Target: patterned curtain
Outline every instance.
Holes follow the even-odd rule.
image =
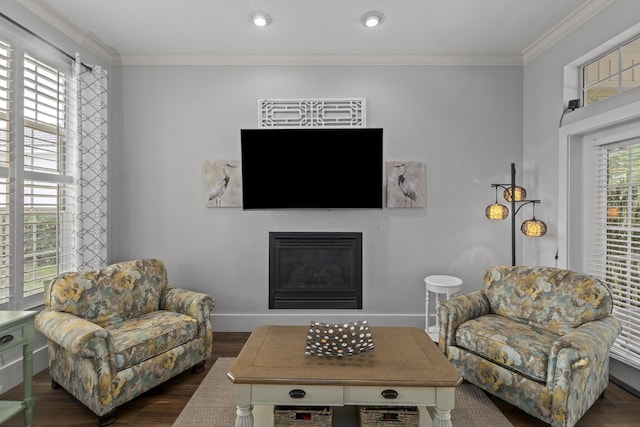
[[[76,57],[75,71],[77,120],[77,161],[79,177],[77,181],[77,219],[78,231],[77,270],[84,271],[106,267],[108,257],[107,244],[107,151],[108,147],[107,128],[107,72],[98,66],[93,66],[91,70],[81,64],[79,57]]]

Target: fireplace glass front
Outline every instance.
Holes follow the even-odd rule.
[[[311,233],[271,232],[269,236],[270,267],[269,290],[269,309],[362,309],[362,233],[346,232],[315,232]]]

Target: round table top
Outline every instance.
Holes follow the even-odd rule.
[[[432,275],[430,276],[426,276],[424,280],[427,285],[429,289],[436,292],[441,289],[455,288],[459,288],[463,283],[461,279],[453,276],[445,275]],[[443,291],[446,292],[446,290]]]

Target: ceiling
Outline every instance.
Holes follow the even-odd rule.
[[[311,55],[355,56],[395,55],[415,56],[452,55],[507,57],[523,58],[543,38],[563,27],[574,26],[613,0],[246,0],[17,0],[24,6],[60,28],[81,44],[99,46],[113,62],[132,60],[140,57],[278,55],[282,56]],[[382,11],[385,20],[378,28],[366,28],[360,22],[361,15],[372,10]],[[250,14],[259,9],[272,17],[272,24],[261,29],[250,24]]]

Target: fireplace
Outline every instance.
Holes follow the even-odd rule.
[[[362,309],[362,233],[352,232],[269,232],[269,309]]]

